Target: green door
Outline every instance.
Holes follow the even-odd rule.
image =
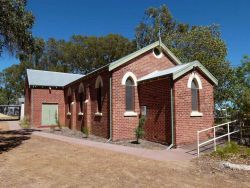
[[[56,104],[42,104],[42,125],[46,126],[47,125],[57,125],[58,113],[58,105]]]

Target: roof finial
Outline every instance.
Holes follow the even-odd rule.
[[[161,18],[161,12],[160,12],[158,17],[159,25],[158,33],[159,41],[159,45],[161,49],[161,20],[160,22]]]

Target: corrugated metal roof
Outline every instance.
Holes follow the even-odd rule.
[[[27,74],[29,86],[44,86],[59,87],[63,87],[72,82],[80,78],[84,77],[84,75],[78,74],[63,73],[59,72],[45,71],[39,70],[27,69]]]
[[[155,71],[149,74],[138,79],[138,83],[139,82],[155,78],[160,77],[167,75],[172,74],[179,71],[179,70],[184,69],[184,68],[189,66],[191,64],[189,63],[185,64],[178,65],[174,67],[167,69],[159,71]]]

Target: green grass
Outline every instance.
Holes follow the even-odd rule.
[[[227,142],[225,146],[223,147],[217,147],[217,151],[214,152],[210,155],[220,157],[222,159],[228,159],[233,157],[240,158],[245,158],[250,157],[250,149],[249,147],[241,146],[234,142]]]

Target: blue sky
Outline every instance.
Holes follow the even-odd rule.
[[[208,1],[194,0],[126,0],[122,1],[116,0],[69,0],[28,0],[28,9],[32,11],[36,18],[33,30],[34,36],[41,37],[47,39],[51,37],[68,40],[72,34],[76,34],[102,36],[111,33],[118,33],[133,40],[135,28],[142,19],[144,14],[145,9],[151,6],[158,7],[163,4],[167,5],[175,19],[180,22],[187,23],[191,25],[209,25],[215,23],[220,25],[222,36],[228,47],[228,59],[234,67],[239,64],[243,55],[250,54],[250,13],[249,9],[250,5],[250,0],[210,0]],[[0,59],[0,71],[14,63],[18,63],[18,60],[5,53]]]

